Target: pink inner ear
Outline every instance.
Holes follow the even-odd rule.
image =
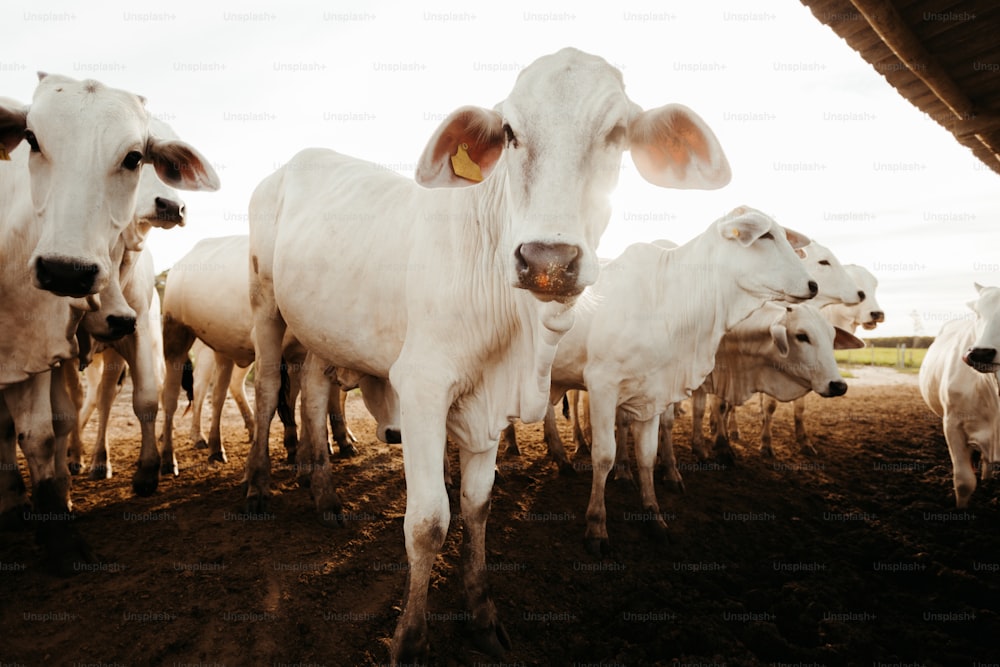
[[[468,156],[482,169],[485,175],[488,169],[498,160],[503,148],[503,135],[498,120],[472,110],[458,113],[442,131],[435,145],[432,155],[433,162],[438,163],[447,159],[456,154],[459,146],[466,143]]]

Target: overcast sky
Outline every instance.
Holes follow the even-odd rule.
[[[181,0],[168,3],[118,2],[4,2],[0,10],[5,39],[0,54],[0,95],[30,101],[37,69],[97,80],[147,96],[147,107],[211,160],[223,181],[217,193],[183,193],[190,215],[186,228],[154,233],[150,242],[158,271],[170,267],[202,237],[247,233],[246,205],[254,185],[303,147],[325,146],[390,166],[409,177],[428,137],[443,117],[463,103],[491,107],[510,91],[518,71],[539,56],[570,45],[602,56],[622,70],[629,96],[646,109],[677,101],[696,110],[716,132],[733,167],[733,181],[725,189],[708,192],[663,190],[642,181],[626,155],[614,215],[600,247],[601,256],[613,257],[633,241],[665,238],[684,243],[734,206],[748,204],[829,246],[844,263],[858,263],[876,274],[887,322],[869,335],[915,334],[915,312],[923,333],[934,334],[945,320],[967,316],[966,302],[975,298],[973,281],[1000,285],[1000,251],[996,245],[1000,180],[935,123],[906,102],[872,68],[797,1],[614,2],[595,10],[575,3],[502,2],[483,7],[476,3],[331,2],[223,3]]]

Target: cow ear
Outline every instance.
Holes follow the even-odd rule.
[[[491,172],[503,151],[505,138],[502,116],[495,111],[473,106],[465,106],[455,111],[442,122],[433,134],[420,157],[415,172],[415,181],[427,187],[462,187],[472,185],[486,178]]]
[[[16,106],[6,104],[0,100],[0,159],[9,159],[8,154],[16,148],[24,138],[26,126],[27,106]]]
[[[185,190],[217,191],[220,186],[220,180],[213,167],[198,151],[183,141],[172,139],[161,139],[151,136],[147,144],[146,161],[153,165],[160,179],[169,186]]]
[[[779,353],[782,357],[786,357],[789,352],[789,347],[787,329],[779,320],[770,325],[770,335]]]
[[[804,258],[808,255],[803,249],[811,243],[811,239],[800,233],[785,227],[785,234],[787,239],[800,258]]]
[[[865,347],[865,342],[852,334],[838,327],[834,327],[835,331],[834,344],[834,350],[851,349],[859,349]]]
[[[739,242],[742,246],[746,247],[771,230],[774,223],[770,218],[756,210],[745,207],[738,207],[717,222],[717,227],[723,238]]]
[[[986,287],[978,282],[974,282],[974,286],[977,292],[977,293],[982,294],[982,293]]]
[[[630,147],[632,158],[641,175],[649,182],[661,187],[685,189],[716,189],[727,185],[731,179],[731,169],[719,142],[710,128],[697,114],[683,105],[673,104],[646,111],[642,111],[631,120],[628,130]]]

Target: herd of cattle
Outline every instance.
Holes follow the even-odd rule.
[[[89,555],[71,522],[70,477],[84,470],[95,480],[112,476],[105,434],[110,408],[127,365],[142,444],[132,486],[138,496],[155,493],[160,475],[178,475],[172,424],[186,370],[196,354],[194,441],[219,463],[227,460],[218,425],[227,389],[236,397],[253,442],[244,477],[248,512],[267,512],[270,490],[269,433],[274,413],[283,417],[287,455],[307,477],[318,510],[328,517],[343,513],[329,466],[328,420],[342,455],[353,454],[355,441],[343,418],[343,391],[359,386],[383,441],[402,444],[407,493],[404,529],[410,576],[391,651],[394,662],[425,656],[428,645],[426,603],[430,572],[450,524],[446,440],[459,447],[467,601],[476,645],[498,657],[510,645],[485,581],[485,529],[499,441],[514,445],[511,421],[544,421],[549,454],[562,466],[570,465],[555,426],[554,402],[569,394],[579,446],[590,447],[594,480],[586,515],[586,546],[599,556],[610,542],[603,494],[608,475],[634,443],[643,512],[655,534],[667,531],[654,493],[654,467],[659,461],[666,483],[683,488],[670,435],[676,407],[689,396],[697,425],[709,403],[715,443],[710,453],[698,427],[692,445],[698,458],[732,459],[733,408],[760,391],[766,395],[761,453],[773,455],[769,425],[776,401],[794,401],[798,447],[815,453],[802,424],[803,395],[839,396],[848,388],[834,362],[833,349],[863,346],[853,333],[885,319],[875,299],[876,278],[860,266],[842,265],[829,250],[750,207],[737,207],[682,247],[666,241],[633,245],[612,261],[599,260],[594,252],[611,215],[609,200],[626,150],[645,180],[662,187],[715,189],[728,184],[731,170],[715,135],[693,111],[676,104],[645,111],[625,96],[621,73],[597,57],[567,48],[524,68],[507,98],[493,109],[462,107],[444,120],[422,152],[414,181],[327,149],[305,149],[260,183],[249,202],[249,235],[202,240],[169,273],[160,306],[146,237],[150,228],[184,224],[186,211],[175,189],[216,190],[220,181],[206,158],[146,113],[141,97],[94,82],[42,74],[30,106],[0,97],[0,235],[5,261],[0,267],[6,335],[0,341],[0,513],[22,512],[29,499],[15,456],[19,445],[30,472],[32,515],[46,556],[57,569]],[[925,360],[920,386],[928,403],[942,417],[954,465],[957,504],[964,507],[976,483],[968,447],[983,450],[983,477],[991,473],[999,404],[995,340],[1000,336],[1000,288],[981,288],[976,320],[946,326]],[[86,465],[79,429],[97,407],[98,440]],[[207,439],[201,433],[199,405],[212,384],[212,424]],[[242,391],[249,364],[255,364],[253,410]],[[160,402],[165,416],[160,446],[154,430]],[[298,393],[302,424],[299,437],[292,410]]]

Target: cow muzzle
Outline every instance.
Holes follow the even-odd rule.
[[[968,349],[962,356],[962,360],[973,369],[981,373],[987,373],[994,372],[1000,369],[1000,365],[996,361],[996,348],[986,348],[974,347]]]
[[[847,383],[841,380],[842,381],[832,381],[828,383],[827,392],[820,394],[825,397],[837,397],[846,394],[848,387]]]
[[[100,270],[97,264],[62,258],[50,258],[38,257],[35,262],[35,270],[36,286],[44,290],[52,292],[60,296],[65,296],[77,298],[87,296],[98,291],[97,286],[97,280]]]
[[[580,260],[583,253],[577,245],[558,243],[531,242],[521,244],[515,251],[517,278],[517,287],[531,291],[537,297],[547,300],[578,296],[584,288],[580,280]]]
[[[155,203],[156,211],[155,218],[157,222],[164,226],[172,226],[178,224],[183,226],[185,221],[185,205],[180,202],[166,198],[160,197],[155,197]]]

